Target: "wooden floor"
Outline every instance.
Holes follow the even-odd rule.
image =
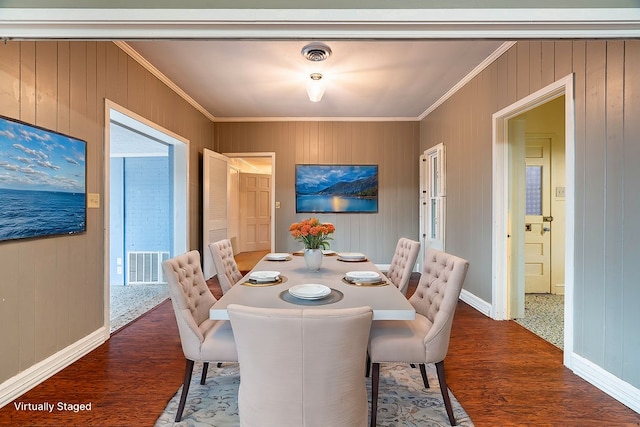
[[[562,352],[514,322],[508,321],[498,322],[487,318],[464,303],[459,302],[454,322],[449,352],[445,361],[449,386],[477,426],[609,426],[640,425],[640,415],[631,410],[576,376],[562,366]],[[0,410],[0,426],[152,426],[181,383],[184,370],[184,359],[170,301],[166,301],[143,317],[116,332],[105,344]],[[57,407],[59,402],[66,404],[91,404],[91,411],[76,412],[17,410],[16,403],[51,404]],[[215,279],[209,282],[215,296],[221,295]],[[409,293],[413,293],[418,275],[413,278]]]

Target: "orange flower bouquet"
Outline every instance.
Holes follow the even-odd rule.
[[[289,231],[294,238],[304,244],[305,249],[327,249],[330,245],[329,240],[333,240],[329,235],[335,231],[334,225],[330,223],[322,223],[316,218],[309,218],[297,223],[291,224]]]

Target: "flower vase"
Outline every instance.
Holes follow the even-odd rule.
[[[323,259],[323,253],[321,249],[304,249],[304,257],[308,270],[312,272],[316,272],[320,269]]]

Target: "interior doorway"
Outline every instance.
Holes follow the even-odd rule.
[[[552,134],[558,134],[565,144],[558,143],[557,158],[562,160],[565,168],[557,171],[563,180],[550,181],[550,198],[564,205],[564,225],[560,215],[552,220],[540,210],[540,224],[535,226],[542,237],[545,233],[552,239],[557,235],[564,245],[551,241],[550,246],[553,255],[553,247],[558,244],[557,250],[562,256],[557,258],[551,272],[551,282],[549,294],[553,292],[565,294],[563,305],[563,343],[565,355],[565,364],[570,365],[568,358],[572,351],[573,295],[573,228],[574,218],[573,195],[574,169],[573,76],[570,75],[494,114],[494,222],[493,242],[494,246],[493,265],[494,276],[492,306],[492,317],[501,320],[524,317],[526,276],[539,271],[541,265],[530,261],[527,266],[527,233],[535,233],[532,216],[527,216],[527,176],[526,171],[527,139],[547,138]],[[528,121],[535,115],[539,115],[554,104],[560,105],[563,128],[552,132],[544,132],[540,128],[534,129]],[[531,246],[541,247],[539,242]],[[554,276],[554,269],[558,270]]]
[[[107,103],[105,139],[106,143],[105,198],[105,297],[106,305],[105,320],[109,325],[108,331],[113,332],[135,319],[168,297],[167,283],[162,273],[161,265],[162,261],[187,250],[187,192],[187,145],[185,141],[123,108],[111,103]]]
[[[203,252],[203,271],[207,279],[216,274],[208,247],[210,243],[225,238],[230,240],[235,255],[252,252],[262,254],[275,250],[275,212],[278,207],[275,200],[275,152],[235,153],[218,153],[205,149],[203,155]]]

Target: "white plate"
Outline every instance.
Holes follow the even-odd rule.
[[[331,250],[324,250],[322,251],[323,255],[329,256],[330,255],[335,255],[336,253],[335,251]]]
[[[372,271],[351,271],[346,273],[346,279],[350,280],[362,282],[375,282],[380,281],[381,277],[380,277],[379,273]]]
[[[280,272],[276,271],[256,271],[249,274],[248,278],[257,282],[273,282],[278,280]]]
[[[366,257],[363,253],[353,252],[340,252],[342,253],[338,253],[338,256],[344,260],[362,260],[366,258]]]
[[[266,255],[266,259],[269,260],[274,260],[276,261],[285,260],[289,257],[289,253],[270,253]]]
[[[331,293],[331,289],[325,285],[317,284],[302,284],[291,287],[288,291],[292,295],[298,298],[311,300],[323,298]]]

